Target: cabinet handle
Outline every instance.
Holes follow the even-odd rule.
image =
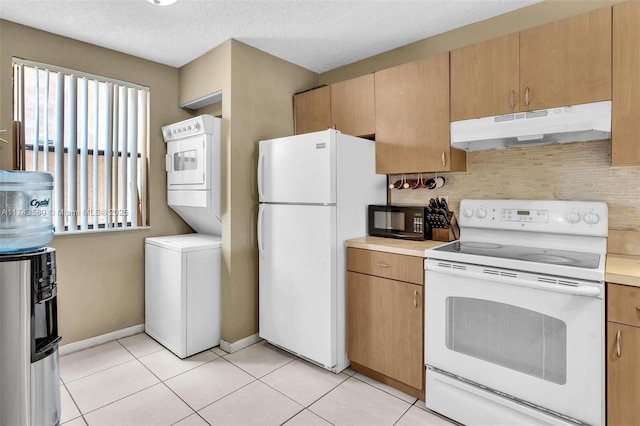
[[[442,160],[442,166],[444,167],[446,164],[446,158],[445,153],[443,150],[441,158]]]
[[[514,109],[514,97],[515,91],[512,89],[510,93],[510,105],[511,109]]]
[[[529,106],[529,87],[526,87],[525,92],[525,105],[528,106]]]
[[[417,307],[418,305],[417,298],[417,294],[418,294],[417,290],[414,290],[413,297],[413,301],[414,307]]]
[[[379,262],[375,262],[375,265],[379,267],[388,268],[390,267],[390,265],[385,263]]]
[[[621,357],[621,332],[622,331],[618,330],[616,336],[616,352],[618,357]]]

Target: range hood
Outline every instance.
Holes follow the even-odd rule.
[[[599,102],[569,106],[475,119],[464,120],[451,123],[451,147],[465,151],[476,151],[558,143],[563,143],[610,139],[611,135],[611,100]]]

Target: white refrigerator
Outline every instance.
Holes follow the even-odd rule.
[[[340,372],[349,365],[346,352],[346,257],[345,240],[366,235],[367,204],[386,204],[386,176],[375,174],[375,142],[342,134],[338,131],[329,130],[259,142],[258,172],[258,189],[260,202],[258,216],[259,282],[259,336],[269,342],[334,372]]]

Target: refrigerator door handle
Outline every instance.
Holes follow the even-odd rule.
[[[263,190],[263,178],[264,158],[264,154],[260,152],[258,160],[257,175],[257,185],[258,189],[259,201],[265,201],[265,198]]]
[[[263,236],[263,219],[265,208],[266,207],[260,204],[259,208],[257,224],[257,239],[259,252],[259,256],[262,258],[264,257]]]

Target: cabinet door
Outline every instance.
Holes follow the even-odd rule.
[[[483,117],[506,114],[518,111],[519,105],[519,34],[515,33],[451,51],[450,63],[451,69],[451,121],[455,121]]]
[[[574,17],[553,22],[520,32],[520,110],[524,111],[599,101],[611,99],[611,6]]]
[[[631,1],[615,5],[613,9],[613,86],[612,119],[612,165],[616,166],[625,165],[640,165],[640,141],[637,137],[640,133],[640,102],[640,78],[640,24],[640,2]]]
[[[337,83],[331,85],[331,112],[332,122],[336,129],[345,134],[356,136],[373,136],[375,132],[374,87],[374,74],[370,74],[356,78]]]
[[[640,407],[638,403],[640,399],[640,329],[611,322],[608,322],[607,332],[608,336],[607,357],[608,361],[607,380],[607,426],[627,426],[640,424]],[[620,350],[618,357],[618,346]]]
[[[449,52],[384,70],[375,73],[376,148],[376,173],[385,174],[458,170],[461,156],[457,155],[450,159],[452,152],[450,145],[449,93]]]
[[[293,96],[295,134],[300,134],[324,130],[332,127],[331,114],[330,87],[326,86],[317,89],[295,95]]]
[[[352,272],[348,272],[348,332],[348,356],[350,360],[418,389],[422,389],[424,371],[423,362],[423,290],[422,286]]]

